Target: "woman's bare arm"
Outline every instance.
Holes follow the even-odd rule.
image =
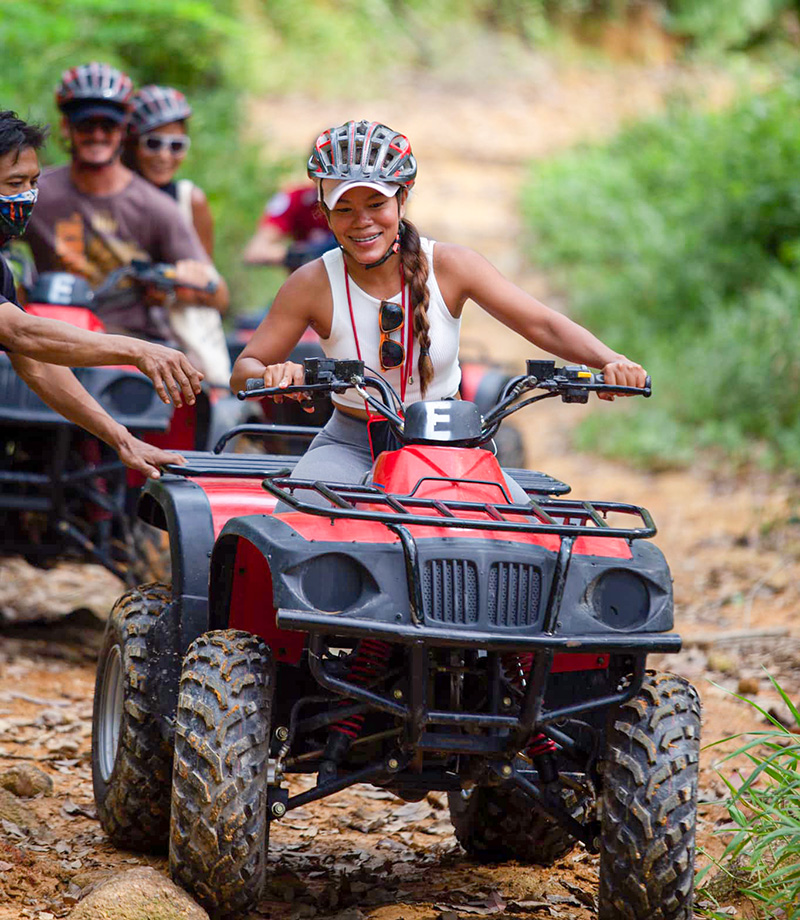
[[[481,255],[464,247],[437,243],[434,252],[436,276],[446,302],[457,316],[467,299],[471,299],[501,322],[541,349],[565,360],[603,369],[609,383],[633,386],[644,386],[645,374],[641,366],[612,349],[582,326],[543,304],[507,279]]]
[[[292,368],[290,372],[291,383],[302,383],[302,367],[286,360],[308,327],[313,327],[323,339],[329,337],[332,317],[332,301],[326,272],[321,260],[316,260],[295,271],[281,287],[264,319],[235,362],[231,379],[231,390],[243,389],[248,378],[262,377],[268,385],[278,385],[285,376],[287,366]],[[265,377],[266,368],[270,368],[269,378]]]

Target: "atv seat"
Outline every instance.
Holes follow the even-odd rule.
[[[267,454],[235,454],[225,453],[219,454],[203,451],[186,451],[182,452],[187,461],[185,466],[170,465],[166,468],[169,472],[184,476],[240,477],[249,478],[264,477],[293,470],[299,460],[298,456]],[[544,473],[522,469],[507,468],[503,471],[522,486],[526,491],[548,495],[562,495],[570,492],[570,486]]]

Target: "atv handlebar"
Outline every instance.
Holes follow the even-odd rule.
[[[107,277],[94,291],[94,298],[97,299],[109,294],[117,288],[122,280],[129,278],[144,286],[155,287],[166,292],[174,291],[176,287],[181,287],[199,291],[209,294],[215,293],[218,287],[218,281],[212,281],[202,287],[178,282],[176,278],[176,265],[161,263],[154,263],[143,260],[132,260],[129,264],[114,270]]]
[[[504,419],[522,408],[540,400],[559,396],[566,403],[587,403],[590,392],[649,397],[652,392],[650,376],[646,378],[645,388],[606,384],[602,374],[594,374],[585,365],[570,365],[557,368],[554,361],[528,361],[526,374],[511,379],[506,385],[497,404],[481,418],[480,434],[469,438],[476,446],[491,439]],[[318,393],[342,393],[351,388],[355,389],[375,412],[387,419],[400,439],[404,441],[404,419],[392,409],[401,402],[391,386],[384,379],[364,375],[365,366],[362,361],[312,358],[304,360],[305,384],[282,387],[264,387],[262,378],[247,378],[245,390],[237,393],[238,399],[284,396],[299,393],[310,395]],[[520,402],[522,394],[535,389],[541,389],[545,392]],[[377,399],[366,392],[367,388],[377,390],[381,398]]]

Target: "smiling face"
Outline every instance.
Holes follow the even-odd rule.
[[[28,147],[20,150],[13,150],[0,157],[0,196],[10,196],[29,191],[36,187],[40,173],[40,168],[37,153],[33,148]]]
[[[171,181],[182,164],[187,150],[179,150],[180,139],[186,137],[186,129],[183,122],[172,122],[153,129],[140,137],[135,152],[137,169],[143,177],[153,184],[160,187],[166,185]],[[159,138],[159,149],[150,149],[147,138]],[[170,139],[176,140],[171,144]]]
[[[71,144],[73,160],[79,165],[91,168],[98,168],[109,165],[115,160],[120,151],[125,127],[106,117],[91,117],[76,123],[67,123],[65,127]]]
[[[385,255],[396,239],[400,220],[405,215],[405,196],[402,190],[396,196],[390,197],[367,187],[356,186],[348,189],[338,200],[328,214],[329,225],[337,240],[347,254],[361,264],[368,265],[379,260]]]

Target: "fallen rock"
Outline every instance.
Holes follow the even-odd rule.
[[[34,765],[23,763],[12,767],[0,773],[0,787],[8,790],[18,797],[31,797],[41,794],[48,795],[52,794],[54,787],[53,779],[46,773]]]
[[[209,920],[207,912],[194,902],[190,896],[166,877],[151,867],[137,867],[114,876],[99,885],[80,902],[69,916],[69,920]]]
[[[37,817],[31,808],[11,792],[4,788],[0,787],[0,821],[7,832],[10,832],[7,824],[17,827],[21,831],[37,830],[40,826]]]
[[[738,693],[744,695],[753,696],[758,695],[760,687],[760,683],[758,679],[753,677],[741,677],[738,683]]]
[[[708,667],[713,671],[716,671],[724,674],[731,675],[735,674],[739,663],[735,657],[724,652],[713,650],[708,653],[707,660]]]

